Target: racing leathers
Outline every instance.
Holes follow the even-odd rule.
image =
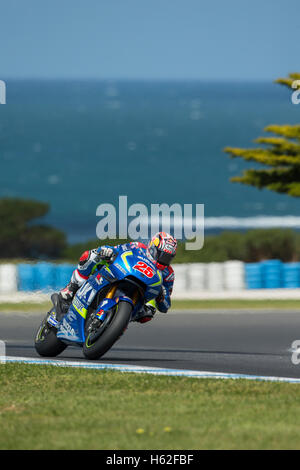
[[[64,300],[71,300],[74,296],[76,292],[95,270],[100,269],[107,262],[111,262],[121,249],[124,251],[133,247],[139,248],[144,256],[148,256],[147,251],[147,246],[139,242],[131,242],[121,245],[113,246],[103,246],[89,251],[85,251],[80,258],[79,263],[72,275],[70,283],[65,288],[61,290],[60,294]],[[137,322],[144,323],[152,319],[156,308],[161,312],[166,313],[170,307],[171,303],[171,296],[174,280],[174,272],[171,266],[166,266],[161,269],[163,279],[161,292],[155,301],[151,301],[144,305],[136,317]]]

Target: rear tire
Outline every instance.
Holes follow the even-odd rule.
[[[56,337],[56,328],[52,327],[47,323],[47,319],[48,315],[43,321],[38,330],[35,339],[35,348],[37,352],[40,356],[51,357],[55,357],[66,349],[67,345],[60,340]]]
[[[83,346],[83,353],[86,358],[94,360],[98,359],[106,353],[113,345],[119,338],[122,335],[128,324],[131,316],[132,310],[132,305],[128,302],[122,301],[118,304],[118,308],[111,322],[107,327],[102,334],[94,343],[90,344],[89,341],[89,334],[87,337]]]

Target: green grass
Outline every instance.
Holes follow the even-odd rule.
[[[215,300],[206,299],[202,300],[172,300],[172,308],[175,309],[240,309],[258,309],[262,308],[275,309],[300,309],[300,299],[257,299],[259,300],[251,299],[217,299]]]
[[[42,312],[40,313],[46,312],[50,309],[52,305],[51,301],[47,302],[38,303],[34,302],[19,302],[13,303],[15,302],[9,303],[10,302],[0,303],[0,312],[10,311],[19,312]]]
[[[271,309],[300,309],[300,299],[274,300],[262,299],[263,300],[223,299],[225,300],[219,299],[215,300],[172,300],[172,310],[183,309],[194,309],[198,310],[205,309],[264,309],[266,308]],[[51,305],[52,305],[50,301],[49,302],[37,303],[24,302],[16,303],[0,303],[0,312],[6,311],[23,312],[45,312],[50,309]]]
[[[300,449],[299,433],[300,411],[299,384],[276,383],[240,380],[220,380],[142,375],[112,371],[73,369],[60,367],[17,364],[2,364],[0,368],[0,449],[177,449]]]

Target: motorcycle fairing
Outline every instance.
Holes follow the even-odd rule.
[[[66,314],[59,323],[58,328],[57,337],[58,339],[77,343],[82,343],[84,340],[84,320],[74,308],[72,304]]]
[[[77,292],[67,313],[59,323],[58,328],[57,337],[58,339],[80,343],[84,343],[85,339],[84,328],[86,316],[90,305],[97,293],[110,283],[98,273],[96,273],[87,280]]]
[[[67,313],[59,323],[58,328],[57,337],[62,340],[84,344],[85,340],[84,326],[89,306],[99,291],[116,281],[123,280],[129,276],[139,279],[145,287],[145,301],[147,302],[157,297],[161,293],[162,279],[162,275],[156,267],[145,255],[141,249],[133,247],[131,249],[119,253],[113,263],[109,266],[104,265],[99,272],[95,272],[82,286],[77,292]],[[119,296],[118,298],[110,299],[103,299],[98,307],[97,311],[104,310],[100,313],[105,317],[108,311],[120,300],[132,302],[131,299],[125,296]],[[132,313],[132,317],[136,316],[137,311],[140,306],[136,305]],[[142,265],[148,266],[149,269],[139,270]],[[108,301],[110,302],[102,303]]]

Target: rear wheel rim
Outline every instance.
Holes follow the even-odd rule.
[[[45,340],[46,337],[51,329],[51,327],[48,323],[47,321],[49,317],[54,310],[55,309],[51,309],[47,314],[46,319],[45,317],[36,335],[35,341],[37,342],[41,342]]]
[[[44,341],[49,331],[49,328],[46,323],[43,323],[38,331],[37,335],[36,336],[36,342],[40,342]]]

